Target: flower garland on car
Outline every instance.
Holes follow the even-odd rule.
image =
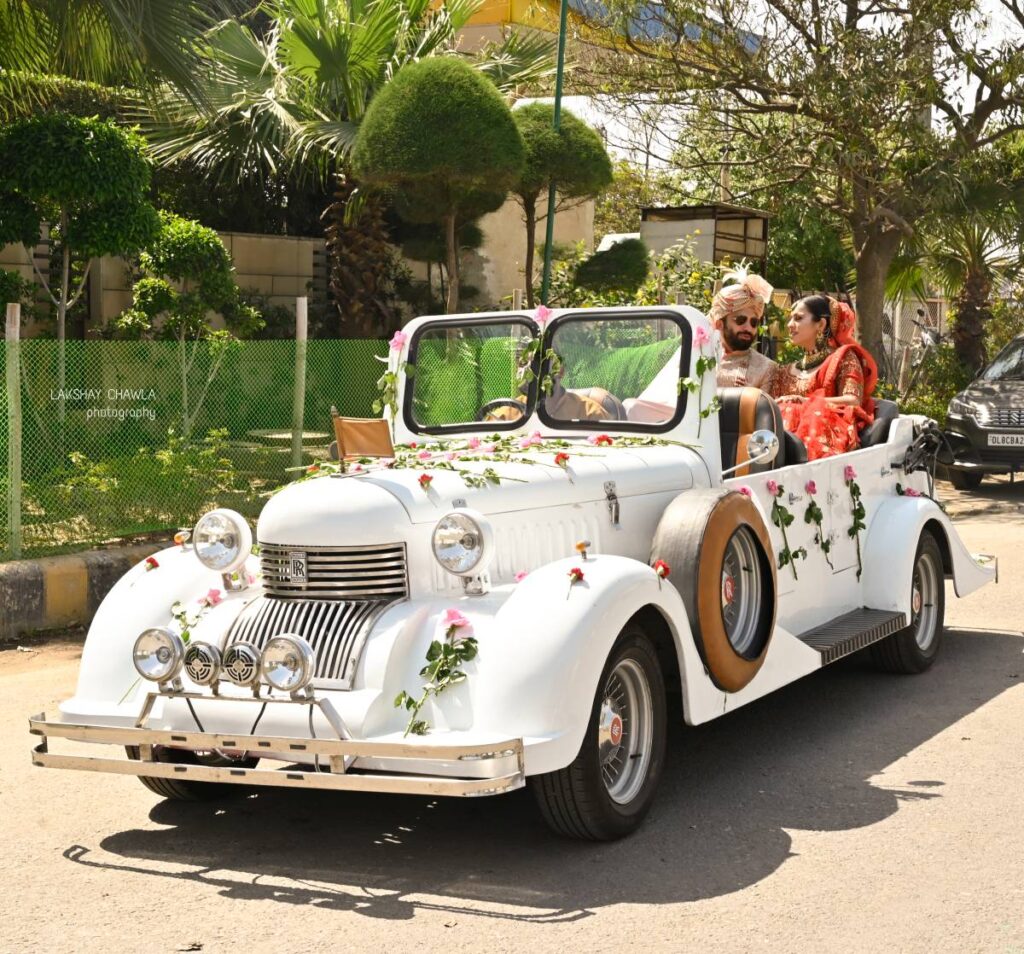
[[[780,501],[784,493],[784,487],[772,479],[768,479],[765,486],[772,498],[771,518],[774,525],[779,528],[782,536],[783,546],[778,555],[778,566],[779,570],[789,564],[795,580],[799,579],[796,564],[796,558],[806,559],[808,553],[804,547],[799,547],[793,551],[790,546],[786,530],[794,521],[794,516]]]
[[[406,361],[399,361],[394,371],[387,369],[377,381],[377,387],[380,392],[380,398],[374,401],[372,407],[374,414],[381,414],[386,408],[393,428],[398,412],[397,400],[398,382],[401,374],[411,378],[414,374],[414,366]],[[389,343],[389,350],[391,355],[398,355],[408,340],[408,334],[398,329],[394,334]],[[390,363],[391,357],[383,358],[376,356],[379,361]]]
[[[811,479],[804,485],[809,497],[809,502],[804,514],[805,523],[816,525],[815,542],[822,552],[829,567],[835,570],[830,557],[831,541],[823,532],[823,511],[815,499],[817,489],[815,481]]]
[[[410,714],[403,738],[412,735],[426,735],[430,729],[429,721],[418,718],[422,708],[432,696],[436,697],[452,686],[465,681],[467,675],[461,668],[462,664],[475,658],[478,652],[477,638],[467,634],[471,631],[471,621],[457,609],[449,608],[444,615],[445,634],[443,640],[433,639],[426,653],[426,665],[420,670],[419,675],[426,678],[420,697],[415,698],[403,689],[394,700],[394,708],[405,708]]]
[[[858,581],[862,574],[862,559],[860,541],[860,531],[866,529],[865,519],[866,515],[866,510],[862,501],[860,488],[856,481],[856,471],[852,465],[846,465],[844,469],[844,479],[851,498],[852,508],[852,524],[848,531],[848,535],[855,540],[858,567],[857,574]]]
[[[678,388],[680,394],[684,388],[691,394],[698,394],[698,435],[700,437],[702,422],[720,409],[720,400],[717,393],[705,407],[700,405],[700,396],[703,392],[703,382],[706,374],[714,370],[718,364],[715,355],[704,355],[704,346],[713,340],[709,330],[702,325],[698,325],[694,333],[694,342],[698,349],[698,358],[695,365],[695,371],[698,377],[688,377],[680,379]]]

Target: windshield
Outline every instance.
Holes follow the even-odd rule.
[[[686,391],[680,394],[679,381],[688,356],[689,326],[672,312],[629,317],[607,314],[596,315],[576,314],[563,316],[552,322],[550,335],[545,344],[540,415],[544,423],[555,426],[589,429],[612,427],[617,430],[665,431],[682,417]]]
[[[532,411],[534,386],[531,361],[536,350],[536,326],[523,318],[482,318],[478,321],[432,322],[418,330],[410,348],[409,361],[413,368],[410,387],[406,389],[405,415],[413,429],[428,433],[439,433],[450,429],[491,431],[515,429]]]
[[[981,379],[990,381],[1007,380],[1024,380],[1024,338],[1018,338],[1008,344],[997,356],[981,375]]]

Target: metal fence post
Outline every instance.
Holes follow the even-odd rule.
[[[304,425],[304,412],[306,381],[307,332],[307,315],[308,299],[304,296],[296,298],[296,330],[292,428],[291,451],[291,466],[298,468],[302,463],[302,449]]]
[[[6,309],[6,368],[8,447],[8,485],[7,492],[8,514],[8,549],[12,559],[20,559],[22,549],[22,421],[20,367],[20,303],[8,303]]]

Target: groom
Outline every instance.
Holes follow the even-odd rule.
[[[759,352],[754,346],[757,340],[758,328],[763,319],[763,305],[759,309],[756,300],[734,310],[725,311],[714,323],[721,334],[724,354],[717,367],[717,387],[739,387],[750,386],[766,390],[778,366],[774,362]]]

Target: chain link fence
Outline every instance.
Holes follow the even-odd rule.
[[[202,513],[213,506],[229,506],[254,519],[268,494],[290,478],[296,344],[292,341],[245,341],[223,347],[205,342],[180,348],[176,342],[67,341],[64,383],[60,384],[58,342],[46,338],[19,341],[21,372],[21,557],[32,557],[88,547],[114,538],[191,526]],[[331,404],[346,416],[371,416],[387,342],[374,340],[310,340],[306,346],[306,382],[304,404],[303,463],[325,458],[331,437]],[[10,529],[11,473],[9,464],[8,393],[0,390],[0,457],[4,462],[0,502],[0,561],[13,557]]]

